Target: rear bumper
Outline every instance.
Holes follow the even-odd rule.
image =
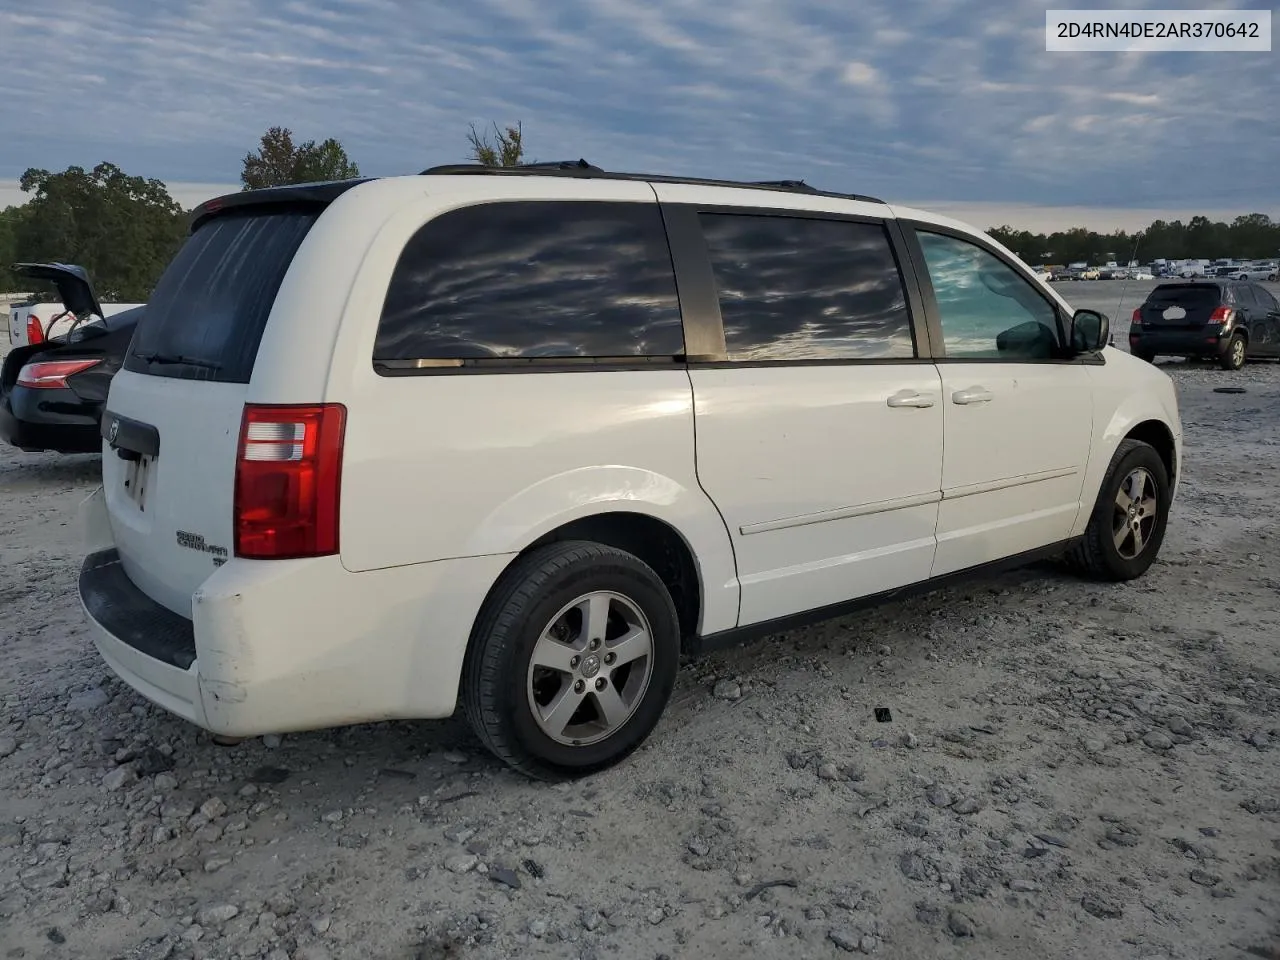
[[[33,390],[16,386],[0,398],[0,439],[18,448],[30,451],[48,450],[65,453],[96,453],[101,451],[102,442],[99,432],[100,405],[84,402],[71,390]]]
[[[1144,332],[1135,339],[1132,335],[1129,340],[1131,352],[1137,354],[1149,354],[1184,357],[1218,358],[1224,355],[1230,336],[1212,336],[1199,330],[1186,332]]]
[[[469,558],[359,573],[346,572],[337,557],[280,561],[229,560],[193,594],[193,620],[180,617],[147,596],[129,579],[114,548],[89,555],[83,564],[78,592],[99,653],[115,673],[145,698],[201,727],[227,736],[248,736],[325,728],[379,720],[445,718],[454,712],[462,663],[471,627],[488,588],[509,559],[505,556]]]

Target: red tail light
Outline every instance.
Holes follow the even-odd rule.
[[[35,389],[64,389],[69,387],[66,378],[90,368],[102,362],[96,359],[48,362],[35,362],[23,366],[18,373],[17,385]]]
[[[1217,323],[1225,325],[1230,323],[1234,315],[1234,311],[1230,308],[1223,306],[1218,306],[1212,313],[1209,319],[1210,323]]]
[[[1134,309],[1131,318],[1131,324],[1136,325],[1141,325],[1141,317],[1142,309],[1140,307]]]
[[[260,559],[278,559],[330,555],[338,552],[340,485],[346,410],[341,404],[316,405],[245,405],[237,457],[234,502],[235,529],[234,548],[237,557]]]
[[[27,338],[28,344],[36,344],[44,342],[45,338],[40,319],[35,314],[28,314],[27,321]]]

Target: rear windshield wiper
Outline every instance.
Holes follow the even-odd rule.
[[[166,364],[194,366],[216,371],[220,369],[222,365],[216,362],[182,355],[157,353],[143,353],[135,351],[132,354],[149,364]]]

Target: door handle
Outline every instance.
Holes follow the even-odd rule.
[[[972,387],[957,391],[952,394],[952,399],[954,403],[963,405],[988,402],[994,399],[994,394],[982,387]]]
[[[889,407],[896,408],[928,408],[934,406],[934,399],[930,396],[907,390],[903,390],[888,397],[886,402]]]

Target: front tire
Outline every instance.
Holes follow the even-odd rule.
[[[1080,572],[1099,580],[1126,581],[1142,576],[1156,559],[1164,538],[1170,504],[1170,492],[1168,472],[1158,452],[1148,444],[1128,438],[1121,442],[1112,459],[1083,538],[1067,555],[1068,562]]]
[[[1235,371],[1242,369],[1245,364],[1247,345],[1243,336],[1238,333],[1234,333],[1229,341],[1226,349],[1219,361],[1222,370]]]
[[[543,780],[566,780],[598,772],[623,760],[647,738],[659,721],[674,687],[680,652],[680,626],[672,599],[661,579],[647,564],[628,552],[586,540],[551,543],[518,559],[498,581],[475,624],[463,673],[461,697],[465,715],[479,739],[500,759],[526,775]]]

